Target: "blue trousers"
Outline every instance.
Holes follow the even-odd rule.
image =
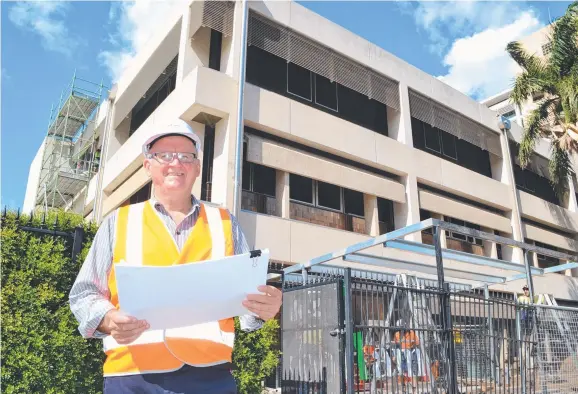
[[[208,367],[200,368],[186,365],[177,371],[165,373],[135,375],[112,377],[105,377],[104,384],[103,394],[195,394],[199,393],[206,394],[237,394],[236,383],[229,369],[223,366]]]

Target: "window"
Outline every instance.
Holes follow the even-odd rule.
[[[286,94],[287,90],[287,62],[282,58],[260,49],[255,46],[248,46],[247,51],[246,80],[250,83],[268,90],[281,94]]]
[[[247,149],[245,142],[244,147],[244,154],[242,172],[242,189],[248,191],[269,196],[274,198],[276,195],[276,170],[259,164],[248,162],[246,156]]]
[[[420,221],[423,221],[432,218],[431,212],[426,210],[420,209]],[[422,231],[422,234],[432,234],[433,236],[433,228],[429,228]]]
[[[309,178],[304,177],[294,174],[290,174],[290,199],[293,200],[309,204],[313,204],[314,202],[313,198],[314,194],[313,189],[313,180]]]
[[[129,136],[133,134],[162,103],[175,88],[176,82],[176,67],[167,77],[167,70],[157,78],[154,84],[160,84],[159,88],[155,91],[142,98],[135,106],[132,111],[132,115],[130,121]],[[178,56],[170,63],[172,64],[176,62],[178,58]]]
[[[315,102],[318,104],[330,109],[337,111],[338,107],[337,90],[337,84],[322,76],[315,74]]]
[[[443,154],[448,157],[452,159],[457,160],[458,156],[457,157],[456,137],[448,133],[442,132],[441,135],[442,146]]]
[[[483,246],[483,240],[474,237],[459,233],[455,232],[446,231],[446,236],[450,238],[459,240],[467,242],[473,244]],[[477,230],[480,230],[480,226],[458,219],[453,218],[449,217],[445,217],[445,221],[457,225],[466,227]]]
[[[476,172],[487,177],[491,177],[491,166],[489,152],[484,150],[477,146],[468,142],[463,139],[459,139],[452,134],[430,125],[412,116],[411,121],[414,148],[422,150]]]
[[[546,56],[550,54],[552,50],[553,43],[550,41],[545,44],[543,44],[541,48],[542,50],[543,56]]]
[[[440,135],[439,130],[426,123],[424,123],[423,127],[425,136],[424,137],[425,143],[425,147],[430,150],[433,150],[434,152],[441,153]]]
[[[541,254],[537,254],[538,263],[540,268],[548,268],[557,266],[561,264],[560,259],[554,257]],[[535,240],[534,245],[540,247],[554,251],[559,251],[556,247],[536,241]],[[564,274],[564,271],[557,271],[561,274]]]
[[[343,194],[344,192],[344,205],[345,213],[357,216],[364,217],[365,214],[364,209],[364,197],[363,193],[356,191],[348,189],[344,189]]]
[[[371,99],[366,95],[339,84],[294,63],[288,63],[283,59],[259,48],[252,44],[247,49],[246,81],[252,84],[287,97],[363,127],[367,128],[384,136],[388,136],[387,113],[387,106],[381,102]]]
[[[288,63],[287,68],[287,90],[288,92],[306,100],[311,101],[312,99],[312,73],[308,70],[304,68],[293,63]]]
[[[135,204],[147,201],[151,198],[151,192],[152,182],[149,182],[145,185],[129,198],[129,204]]]
[[[378,220],[380,224],[380,233],[383,234],[394,230],[395,228],[394,217],[393,202],[389,200],[378,197],[377,199],[378,213]]]
[[[502,116],[505,118],[509,120],[513,120],[516,116],[516,114],[515,110],[512,110],[508,112],[503,114]]]
[[[330,184],[324,182],[318,181],[317,184],[317,205],[321,207],[328,208],[333,210],[342,211],[341,198],[341,187]]]

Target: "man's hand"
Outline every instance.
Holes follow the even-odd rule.
[[[259,286],[257,290],[265,294],[249,294],[243,304],[248,310],[258,315],[258,317],[265,321],[272,319],[276,316],[280,309],[282,301],[282,292],[278,289],[272,286]]]
[[[129,316],[116,309],[113,309],[107,312],[98,328],[99,331],[109,334],[120,344],[129,344],[138,338],[144,331],[150,327],[146,321],[136,319],[135,317]]]

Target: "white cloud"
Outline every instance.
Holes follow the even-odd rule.
[[[443,62],[449,69],[447,74],[438,78],[456,89],[476,98],[484,98],[502,91],[511,85],[514,76],[519,71],[518,67],[505,51],[507,43],[521,38],[536,30],[542,25],[532,12],[522,12],[513,23],[497,28],[488,28],[480,32],[467,37],[460,38],[454,41],[449,51],[445,56]]]
[[[138,0],[131,2],[112,2],[109,14],[109,25],[113,31],[109,36],[109,42],[113,48],[112,50],[104,50],[99,53],[99,60],[107,69],[113,81],[117,81],[120,76],[137,53],[143,49],[156,31],[155,26],[162,25],[163,21],[175,12],[183,12],[185,0]]]
[[[34,1],[32,2],[17,2],[13,4],[9,10],[9,19],[18,27],[36,34],[40,36],[43,47],[48,50],[62,53],[68,56],[72,55],[77,47],[81,44],[80,40],[70,36],[68,29],[65,25],[64,20],[69,3],[54,1]]]
[[[414,20],[419,27],[427,31],[430,41],[429,50],[441,56],[451,43],[447,36],[454,37],[481,31],[491,27],[499,27],[511,23],[512,19],[523,11],[521,2],[503,2],[466,0],[458,1],[427,1],[419,2],[413,12]]]

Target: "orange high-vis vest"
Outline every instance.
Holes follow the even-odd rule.
[[[171,234],[153,206],[148,202],[121,207],[118,211],[114,238],[113,265],[122,261],[132,264],[166,266],[222,258],[234,254],[231,218],[227,210],[201,204],[198,219],[180,252]],[[129,345],[118,344],[109,334],[103,341],[104,351],[107,357],[103,368],[104,376],[116,376],[136,374],[168,372],[178,370],[185,364],[196,366],[209,366],[231,361],[234,341],[234,319],[230,318],[224,320],[175,329],[146,330],[141,336]],[[118,300],[114,270],[111,269],[108,280],[111,302],[118,309],[123,309]]]

